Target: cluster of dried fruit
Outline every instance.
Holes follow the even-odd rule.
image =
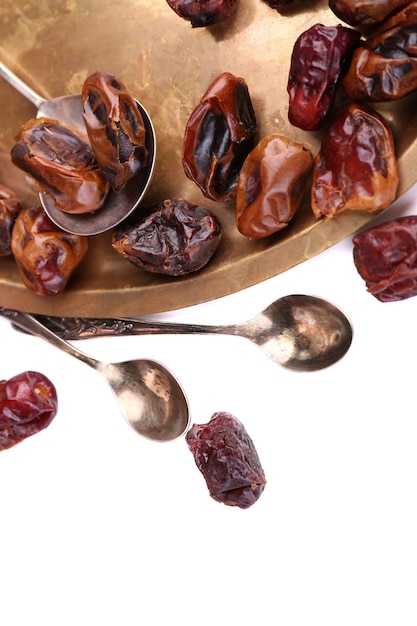
[[[81,93],[85,133],[55,120],[40,118],[30,120],[21,128],[11,152],[11,161],[28,175],[28,179],[38,191],[51,196],[57,208],[70,214],[91,213],[102,207],[110,187],[117,192],[146,165],[147,157],[144,122],[135,100],[126,86],[112,75],[96,71],[85,80]]]
[[[26,371],[7,380],[0,381],[0,451],[11,447],[31,436],[48,427],[56,415],[58,407],[57,393],[54,384],[44,375],[35,371]]]

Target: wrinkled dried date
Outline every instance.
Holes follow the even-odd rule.
[[[244,235],[250,238],[258,238],[265,237],[286,227],[298,208],[307,185],[307,181],[313,164],[313,156],[308,148],[281,135],[272,135],[262,139],[246,159],[241,171],[238,184],[236,198],[236,221],[238,230]]]
[[[21,127],[17,140],[11,151],[12,162],[30,176],[36,189],[52,197],[57,208],[67,213],[86,213],[95,211],[102,205],[108,190],[108,184],[98,164],[91,146],[83,136],[75,130],[57,121],[44,118],[37,118],[29,121]]]
[[[183,149],[183,164],[186,175],[197,184],[206,197],[218,201],[226,201],[235,195],[238,178],[243,162],[255,144],[257,129],[257,124],[247,84],[244,80],[225,72],[214,80],[190,116],[185,129]]]
[[[11,254],[11,234],[17,216],[22,209],[20,202],[14,192],[0,184],[0,256],[6,256]]]
[[[342,82],[344,91],[352,100],[377,102],[398,100],[417,89],[417,2],[411,2],[405,8],[383,22],[378,26],[362,45],[355,50],[350,66]]]
[[[174,276],[181,276],[198,270],[207,264],[218,247],[221,237],[221,225],[215,216],[208,210],[192,202],[181,199],[165,201],[141,211],[141,217],[135,222],[127,222],[114,229],[112,237],[112,245],[119,254],[133,264],[147,271]]]
[[[341,110],[332,120],[324,136],[313,167],[311,202],[313,212],[316,217],[325,216],[331,217],[348,210],[375,211],[388,207],[395,200],[398,183],[398,169],[392,133],[382,116],[369,107],[352,103]]]
[[[353,239],[353,255],[355,266],[361,278],[365,281],[368,292],[382,302],[392,302],[406,299],[417,295],[417,216],[405,216],[397,219],[388,221],[357,234]]]
[[[352,51],[358,43],[361,37],[359,31],[339,25],[333,27],[316,24],[301,34],[296,40],[292,53],[287,88],[289,99],[288,117],[291,124],[305,130],[311,131],[319,129],[323,124],[332,106],[340,79],[347,63],[350,62]]]
[[[235,11],[237,4],[237,0],[167,0],[168,5],[182,18],[188,20],[193,28],[204,27],[210,26],[227,20]]]
[[[33,371],[26,371],[7,380],[0,381],[0,450],[5,450],[48,427],[56,415],[58,407],[57,393],[55,387],[49,379],[41,373]]]
[[[392,13],[409,4],[409,0],[329,0],[329,7],[340,19],[349,24],[354,26],[365,25],[373,25],[384,20]]]
[[[135,176],[146,163],[147,159],[147,150],[145,144],[146,132],[142,116],[135,100],[126,86],[112,75],[97,71],[89,76],[83,84],[82,93],[83,117],[90,142],[98,162],[112,188],[116,191],[122,189],[131,178]]]
[[[49,218],[40,206],[27,209],[23,209],[17,217],[12,233],[11,245],[14,258],[22,279],[27,288],[39,295],[46,296],[52,296],[61,292],[66,286],[73,272],[87,251],[88,243],[87,238],[67,233],[59,229]]]
[[[242,423],[230,413],[218,412],[213,415],[207,424],[194,424],[186,435],[186,441],[198,468],[204,477],[211,497],[221,503],[246,509],[253,505],[260,497],[266,485],[265,475],[253,442]]]

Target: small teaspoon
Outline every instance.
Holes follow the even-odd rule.
[[[272,360],[287,369],[299,371],[313,371],[325,368],[339,361],[349,349],[353,335],[352,327],[346,316],[335,306],[327,301],[317,297],[308,295],[288,295],[277,300],[252,319],[239,324],[223,325],[202,325],[143,320],[138,318],[96,319],[37,316],[45,325],[67,340],[116,335],[165,334],[219,334],[240,336],[252,341]],[[7,309],[0,309],[0,314],[7,316]]]

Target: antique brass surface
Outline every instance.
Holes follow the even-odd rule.
[[[120,77],[148,111],[155,127],[158,149],[154,177],[145,198],[145,205],[172,197],[183,197],[202,204],[217,214],[223,226],[223,239],[216,254],[205,270],[177,279],[144,273],[121,258],[110,246],[110,233],[91,237],[88,252],[63,293],[51,298],[36,296],[23,285],[12,257],[0,257],[0,306],[42,314],[92,317],[137,315],[170,310],[214,299],[260,282],[312,257],[351,234],[371,220],[375,215],[360,213],[344,214],[332,219],[317,220],[313,217],[307,194],[296,216],[286,230],[261,241],[249,241],[236,230],[233,207],[206,200],[196,186],[184,174],[181,161],[183,131],[189,115],[213,78],[225,70],[246,78],[258,120],[260,137],[276,132],[303,142],[316,152],[320,142],[321,133],[308,133],[291,126],[287,118],[288,100],[286,85],[291,53],[296,36],[318,21],[330,26],[339,22],[325,0],[295,3],[290,10],[280,13],[261,0],[241,0],[235,15],[224,23],[211,28],[195,29],[176,15],[164,0],[125,0],[121,3],[105,0],[2,0],[0,8],[0,60],[45,98],[79,92],[86,77],[95,70],[107,71]],[[10,150],[19,125],[36,115],[36,109],[2,79],[0,85],[0,183],[16,190],[25,207],[39,201],[22,175],[10,162]],[[399,161],[400,183],[398,195],[402,195],[417,179],[417,131],[414,121],[417,95],[413,94],[398,102],[376,106],[393,127]]]

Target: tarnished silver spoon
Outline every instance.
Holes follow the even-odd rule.
[[[116,398],[120,410],[126,420],[137,433],[151,440],[162,442],[173,440],[186,432],[190,422],[190,414],[187,399],[179,383],[166,367],[159,363],[148,359],[140,359],[114,363],[104,363],[87,355],[62,339],[31,315],[17,311],[9,311],[7,316],[17,326],[23,330],[47,341],[51,344],[83,362],[102,374],[110,386]]]
[[[100,234],[116,226],[135,210],[143,198],[150,184],[154,170],[156,155],[156,142],[155,131],[150,116],[142,104],[136,101],[143,118],[146,131],[145,145],[148,151],[148,164],[140,170],[136,176],[129,181],[125,188],[118,192],[109,191],[103,206],[94,213],[82,214],[71,214],[63,212],[56,207],[51,197],[43,193],[39,194],[41,203],[45,211],[54,223],[67,232],[84,236]],[[46,117],[60,121],[85,132],[85,127],[82,116],[82,108],[81,95],[77,94],[59,97],[47,100],[40,96],[4,65],[0,61],[0,75],[27,99],[34,104],[37,109],[37,117]]]
[[[220,334],[241,336],[254,342],[275,362],[288,369],[302,371],[311,371],[323,369],[335,363],[343,357],[351,345],[353,333],[349,319],[336,307],[327,301],[317,297],[308,295],[288,295],[277,300],[252,319],[243,323],[228,325],[204,325],[163,322],[135,318],[99,319],[36,316],[46,325],[59,335],[69,340],[114,335],[161,334]],[[0,314],[8,316],[7,309],[0,309]]]

